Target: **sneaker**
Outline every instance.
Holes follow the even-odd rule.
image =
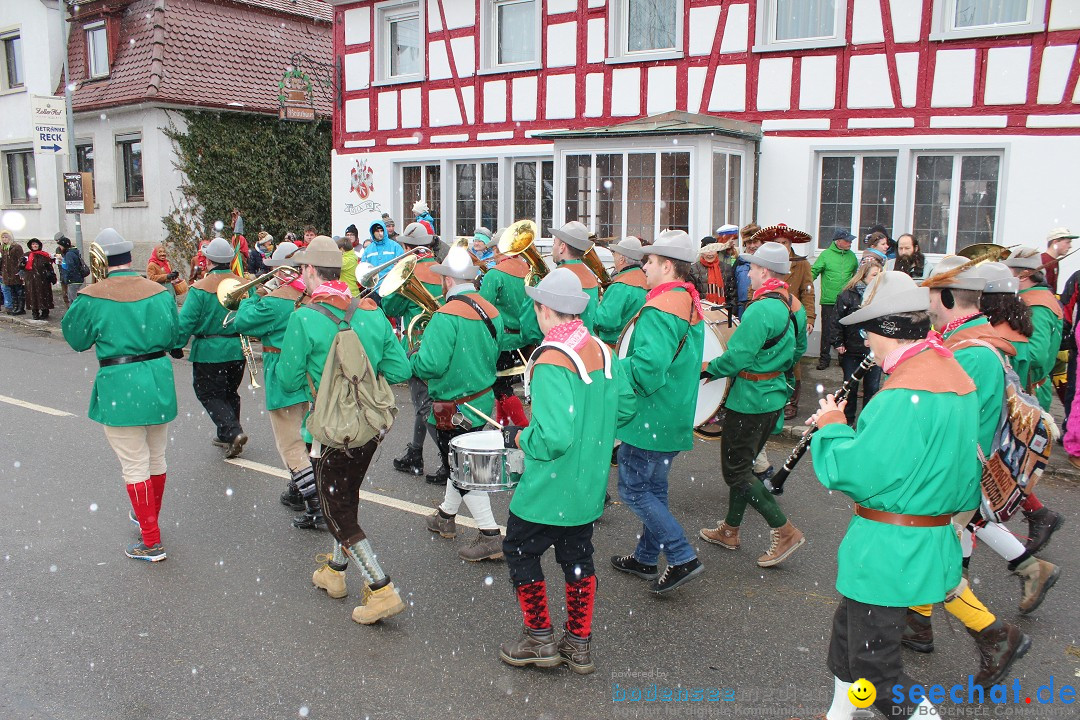
[[[225,457],[227,459],[238,457],[242,452],[244,446],[248,440],[248,437],[243,432],[236,435],[229,444]]]
[[[452,516],[448,518],[444,517],[437,509],[432,515],[427,516],[426,521],[426,526],[429,531],[437,533],[444,538],[452,538],[456,536],[456,518]]]
[[[700,575],[704,572],[704,566],[697,557],[687,562],[676,565],[668,565],[663,573],[653,584],[651,590],[657,594],[662,594],[673,590],[683,584]]]
[[[659,575],[658,569],[657,565],[647,565],[639,562],[633,554],[623,556],[613,556],[610,561],[612,566],[617,570],[637,576],[645,580],[655,580]]]
[[[733,551],[738,550],[741,546],[739,535],[739,528],[730,526],[723,522],[715,528],[707,528],[699,530],[699,537],[707,542],[717,545]]]
[[[370,586],[365,585],[362,592],[362,604],[354,609],[351,616],[354,621],[360,624],[369,625],[398,614],[405,610],[405,604],[400,597],[393,583],[391,582],[377,590],[371,590]]]
[[[468,546],[460,550],[458,554],[461,559],[471,562],[476,562],[484,560],[503,560],[503,534],[488,535],[478,531],[476,539]]]
[[[771,543],[767,552],[758,558],[757,563],[760,567],[772,567],[779,564],[797,549],[805,543],[805,536],[789,521],[781,528],[772,528],[770,532],[771,536]]]
[[[532,665],[539,667],[555,667],[562,664],[563,660],[556,645],[553,629],[534,630],[525,628],[521,637],[516,643],[505,643],[500,647],[499,657],[503,662],[516,667],[521,667]]]
[[[157,543],[151,547],[147,547],[142,541],[129,546],[124,553],[130,558],[151,562],[158,562],[166,559],[166,553],[161,543]]]
[[[337,599],[347,596],[345,572],[335,570],[329,567],[328,560],[332,557],[328,554],[321,554],[316,557],[317,561],[324,563],[313,573],[312,581],[315,586],[326,591],[329,597]]]
[[[557,649],[562,661],[578,674],[590,674],[596,669],[591,659],[590,644],[590,638],[580,638],[567,631],[563,633],[557,645]]]

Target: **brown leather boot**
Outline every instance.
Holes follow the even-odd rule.
[[[902,645],[917,652],[924,653],[933,652],[934,648],[933,630],[930,616],[926,617],[908,608],[906,616],[906,625],[901,640]]]
[[[566,664],[577,674],[589,674],[595,671],[595,667],[591,659],[590,644],[590,638],[580,638],[569,632],[564,632],[557,645],[557,649],[562,660]]]
[[[991,625],[979,632],[967,629],[974,639],[980,654],[980,670],[974,677],[974,683],[987,688],[1002,680],[1014,662],[1022,657],[1029,649],[1032,642],[1030,637],[1023,633],[1015,626],[996,619]]]
[[[563,660],[556,645],[552,628],[534,630],[525,627],[522,636],[516,643],[505,643],[501,646],[499,656],[502,661],[516,667],[523,667],[529,665],[534,665],[540,667],[554,667],[562,664]]]
[[[728,525],[726,521],[714,528],[707,528],[699,530],[699,537],[708,542],[725,548],[733,551],[739,549],[741,545],[739,537],[739,528]]]
[[[1019,606],[1020,614],[1029,614],[1039,607],[1045,598],[1046,593],[1056,582],[1060,573],[1060,568],[1052,563],[1030,556],[1012,571],[1021,578],[1022,588],[1022,596]]]
[[[503,553],[502,544],[504,539],[501,533],[489,535],[479,531],[476,539],[468,546],[459,550],[459,558],[471,562],[476,562],[484,560],[503,560]]]
[[[784,408],[784,419],[789,420],[794,419],[798,413],[798,404],[801,381],[795,381],[792,395],[788,402]]]
[[[1039,552],[1050,540],[1054,532],[1061,527],[1064,520],[1063,515],[1044,507],[1026,516],[1029,528],[1029,538],[1025,546],[1026,550],[1033,555]]]
[[[767,552],[758,558],[757,563],[760,567],[772,567],[779,564],[798,548],[805,543],[805,536],[789,520],[783,527],[771,529],[771,543]]]

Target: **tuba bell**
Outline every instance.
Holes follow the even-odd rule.
[[[582,259],[584,264],[596,275],[601,291],[607,288],[612,282],[611,278],[599,257],[597,253],[595,243],[584,255]]]
[[[98,242],[91,242],[89,246],[89,250],[91,274],[95,282],[105,279],[108,275],[108,257],[103,248]]]
[[[550,272],[549,268],[537,249],[534,241],[540,235],[535,223],[530,220],[520,220],[515,222],[504,231],[498,243],[498,249],[501,254],[508,256],[520,255],[530,264],[530,269],[525,278],[525,283],[530,286],[534,286]]]
[[[380,296],[385,297],[396,291],[421,307],[422,311],[412,319],[406,329],[406,337],[410,350],[418,345],[419,337],[427,323],[440,306],[440,302],[433,296],[415,275],[415,266],[418,259],[414,256],[410,256],[398,261],[382,281],[378,289]]]
[[[956,254],[969,260],[975,260],[981,263],[989,261],[998,262],[1008,258],[1011,254],[1011,248],[993,243],[975,243],[957,251]]]

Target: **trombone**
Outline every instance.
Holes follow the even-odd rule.
[[[537,249],[534,241],[540,235],[535,222],[526,219],[515,222],[504,231],[498,243],[498,251],[505,256],[521,255],[528,263],[530,268],[525,277],[525,283],[530,286],[534,286],[551,271]]]
[[[279,266],[272,271],[246,282],[232,277],[224,278],[217,287],[216,293],[219,303],[229,311],[221,324],[223,328],[227,328],[234,318],[236,312],[245,296],[254,288],[263,284],[276,277],[281,281],[291,280],[298,276],[296,269],[288,266]],[[246,335],[239,334],[240,341],[251,382],[251,386],[256,389],[261,387],[257,380],[258,370],[250,340]]]
[[[416,256],[412,256],[399,260],[379,285],[379,294],[384,297],[397,292],[421,307],[422,311],[411,319],[405,331],[408,346],[411,352],[418,344],[420,335],[435,312],[440,308],[441,304],[415,275]]]
[[[381,283],[378,276],[380,272],[388,267],[395,266],[400,262],[409,257],[415,256],[423,248],[415,247],[395,258],[379,265],[373,267],[358,278],[358,284],[364,288],[363,296],[369,295],[373,292],[379,289]],[[388,294],[380,291],[380,295]],[[384,277],[382,282],[386,282]]]

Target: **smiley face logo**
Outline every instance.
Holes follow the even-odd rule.
[[[848,698],[854,706],[861,709],[866,708],[872,705],[876,698],[876,690],[875,686],[864,678],[860,678],[848,688]]]

